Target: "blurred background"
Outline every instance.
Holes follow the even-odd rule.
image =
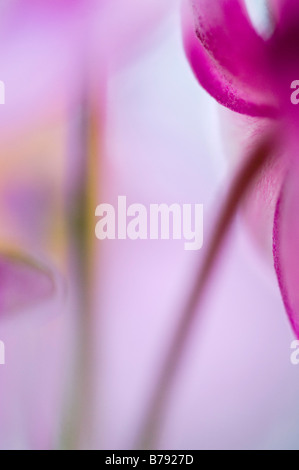
[[[95,236],[95,207],[102,202],[117,205],[118,195],[126,195],[129,203],[203,203],[205,208],[205,227],[211,227],[233,166],[229,161],[230,149],[241,156],[239,127],[228,111],[224,111],[198,86],[185,57],[181,39],[180,1],[132,0],[70,1],[0,0],[0,78],[5,84],[6,104],[0,106],[0,248],[0,338],[5,344],[6,364],[0,367],[0,449],[131,449],[136,440],[169,345],[192,283],[194,268],[203,256],[208,236],[200,253],[183,251],[182,241],[97,240]],[[241,215],[235,224],[205,302],[202,318],[193,332],[165,410],[156,447],[163,449],[297,449],[299,426],[299,369],[290,364],[292,334],[280,297],[271,261],[255,244]]]

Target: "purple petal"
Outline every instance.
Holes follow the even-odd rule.
[[[270,6],[272,11],[274,12],[277,23],[278,29],[282,30],[286,30],[295,23],[298,17],[299,13],[299,4],[298,0],[271,0],[271,4]]]
[[[36,263],[36,262],[24,256],[16,255],[0,255],[0,319],[14,311],[30,307],[52,296],[55,291],[55,282],[52,273]]]
[[[277,204],[274,222],[273,241],[273,251],[275,267],[281,292],[285,307],[296,336],[299,338],[299,291],[298,287],[299,279],[299,215],[298,211],[299,189],[298,184],[299,168],[293,168],[286,179]]]
[[[268,77],[267,72],[265,55],[267,51],[265,40],[259,37],[251,25],[243,5],[237,0],[220,0],[216,2],[212,2],[205,0],[195,0],[193,4],[193,16],[190,6],[190,0],[185,3],[183,14],[183,32],[186,52],[194,72],[201,85],[221,104],[237,112],[253,116],[272,116],[276,115],[274,98],[271,93],[267,94],[265,83]]]
[[[264,77],[253,77],[248,75],[259,68],[264,69],[262,61],[266,46],[266,42],[258,35],[250,21],[249,17],[243,1],[239,0],[219,0],[212,2],[209,0],[192,0],[195,19],[196,32],[198,37],[207,51],[221,66],[235,76],[241,77],[245,80],[254,80],[254,84],[257,84],[257,79],[263,80]],[[264,83],[261,84],[264,89]]]
[[[268,59],[269,69],[271,70],[272,86],[279,101],[279,106],[283,116],[288,119],[288,126],[297,127],[299,119],[298,106],[294,106],[291,101],[291,92],[295,90],[291,88],[291,84],[298,79],[299,73],[298,53],[299,43],[299,32],[298,28],[299,18],[299,4],[298,0],[279,0],[274,3],[276,20],[276,28],[268,43]]]

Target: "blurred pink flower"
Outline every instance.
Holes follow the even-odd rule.
[[[148,0],[46,0],[42,2],[38,0],[16,0],[1,6],[0,59],[0,78],[6,85],[6,104],[0,108],[0,141],[2,170],[0,184],[0,209],[4,208],[7,221],[0,230],[0,237],[13,241],[21,251],[29,247],[63,269],[69,285],[68,304],[61,306],[57,300],[56,278],[51,271],[26,258],[6,254],[0,264],[1,277],[0,302],[1,339],[7,339],[9,362],[0,372],[1,397],[0,404],[0,447],[4,449],[13,448],[52,448],[61,445],[62,423],[70,410],[63,410],[63,387],[68,386],[73,394],[72,373],[65,366],[76,362],[77,357],[69,358],[77,346],[69,336],[76,332],[77,309],[85,320],[88,316],[82,305],[82,291],[86,273],[80,256],[88,257],[86,252],[67,237],[71,210],[65,197],[79,169],[86,176],[88,145],[78,128],[71,136],[71,144],[67,141],[75,120],[82,117],[82,100],[91,101],[92,112],[102,114],[93,132],[103,142],[103,135],[107,78],[122,63],[139,51],[140,43],[147,40],[151,29],[167,10],[172,1]],[[73,184],[71,197],[76,190],[75,211],[88,210],[86,206],[79,207],[81,190],[92,191],[94,187],[89,179],[82,177],[78,185]],[[39,324],[44,311],[52,313],[51,322],[45,326]],[[96,147],[92,156],[101,159],[103,150]],[[96,170],[91,176],[96,180],[96,186],[101,186]],[[82,251],[74,262],[72,256],[76,248]],[[62,309],[64,314],[58,319],[52,314]],[[71,433],[82,433],[82,429],[71,429]],[[92,445],[85,435],[85,446]],[[80,154],[80,162],[76,161],[76,153]],[[74,266],[82,270],[76,274]],[[20,314],[6,315],[12,311]]]
[[[185,4],[183,24],[185,49],[191,65],[198,81],[219,103],[239,113],[260,118],[260,125],[252,142],[253,146],[266,135],[277,135],[281,142],[279,146],[272,142],[274,148],[268,148],[269,154],[263,164],[254,175],[255,183],[248,199],[252,204],[251,217],[255,224],[261,226],[266,216],[272,218],[274,263],[284,303],[295,333],[299,338],[299,293],[298,289],[299,271],[299,222],[297,209],[299,168],[298,159],[299,144],[297,131],[298,119],[298,108],[291,103],[291,83],[299,77],[299,64],[297,52],[299,45],[299,5],[297,0],[279,0],[269,3],[269,17],[272,21],[270,34],[265,37],[257,32],[253,26],[243,0],[218,0],[212,3],[207,0],[188,0]]]
[[[130,54],[137,44],[145,40],[152,26],[169,8],[170,1],[161,2],[145,0],[142,9],[138,0],[59,0],[46,0],[42,2],[38,0],[29,0],[25,3],[19,0],[3,4],[1,11],[0,56],[1,79],[6,85],[6,106],[0,109],[0,121],[2,132],[9,136],[16,133],[21,128],[23,132],[30,125],[38,123],[42,117],[52,115],[58,107],[75,105],[82,87],[82,82],[92,74],[96,76],[98,90],[110,68]]]

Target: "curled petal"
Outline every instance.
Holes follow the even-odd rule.
[[[290,98],[293,87],[290,85],[297,82],[299,74],[298,51],[299,43],[299,32],[298,28],[299,16],[299,2],[296,0],[278,0],[273,4],[276,17],[276,27],[272,36],[269,41],[268,62],[275,92],[280,104],[282,115],[288,119],[288,125],[298,127],[299,118],[298,107],[294,105]]]
[[[183,30],[185,49],[194,72],[201,85],[221,104],[237,112],[253,116],[263,116],[274,117],[276,113],[275,98],[265,85],[267,78],[266,61],[264,56],[266,52],[266,43],[255,31],[251,25],[242,2],[238,0],[220,0],[216,2],[211,2],[204,0],[195,0],[191,9],[190,0],[184,2],[183,13]]]
[[[273,251],[275,267],[281,292],[285,307],[295,334],[299,339],[299,291],[298,287],[299,277],[299,215],[298,211],[299,189],[298,184],[299,168],[292,168],[286,179],[277,204],[274,222],[273,241]]]
[[[220,0],[212,2],[209,0],[192,0],[195,19],[195,25],[197,36],[209,54],[224,68],[234,75],[241,77],[246,80],[256,80],[263,77],[254,77],[247,75],[255,71],[260,65],[263,70],[263,64],[256,61],[263,59],[266,48],[266,43],[256,32],[250,21],[246,8],[242,0]]]

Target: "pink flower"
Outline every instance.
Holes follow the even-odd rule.
[[[284,303],[295,333],[299,338],[299,220],[297,207],[299,195],[298,184],[299,170],[298,159],[299,143],[297,131],[299,120],[298,108],[291,103],[292,83],[299,78],[298,48],[299,44],[299,5],[297,0],[277,0],[271,3],[270,15],[272,30],[264,37],[256,31],[252,24],[243,0],[219,0],[212,2],[205,0],[187,1],[183,17],[184,42],[187,55],[196,77],[202,86],[221,104],[232,110],[245,115],[263,118],[257,138],[261,141],[264,134],[270,140],[266,156],[261,166],[253,175],[251,194],[255,207],[251,214],[256,219],[265,216],[265,211],[262,207],[267,205],[268,215],[272,216],[274,263]],[[280,145],[274,142],[274,135],[279,137]],[[259,145],[256,138],[253,145]]]

